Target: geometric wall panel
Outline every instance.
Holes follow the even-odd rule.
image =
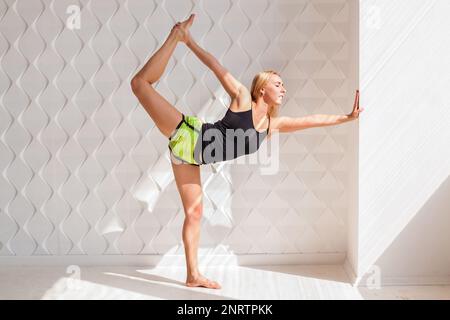
[[[299,117],[315,113],[342,114],[350,112],[356,78],[352,65],[357,54],[351,28],[357,15],[350,14],[352,1],[338,0],[270,0],[171,1],[110,1],[98,0],[64,1],[55,0],[33,1],[18,0],[0,2],[0,170],[0,256],[183,254],[181,228],[184,215],[173,177],[167,151],[167,139],[162,136],[132,93],[129,83],[136,71],[162,43],[174,23],[195,12],[197,16],[191,32],[201,46],[213,54],[237,77],[249,87],[254,74],[263,69],[274,69],[280,72],[286,85],[287,95],[279,114]],[[346,253],[349,170],[357,170],[349,165],[348,156],[355,150],[347,141],[351,131],[347,125],[308,130],[280,135],[280,168],[274,175],[264,175],[252,165],[223,163],[201,167],[204,196],[204,215],[199,253],[243,254],[274,253]],[[204,121],[213,122],[224,116],[227,106],[227,95],[215,77],[184,45],[180,43],[156,89],[182,112],[198,116]],[[67,25],[74,16],[67,11],[70,4],[80,7],[80,26],[71,30]]]

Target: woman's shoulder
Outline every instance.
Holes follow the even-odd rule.
[[[243,110],[247,109],[248,111],[252,106],[252,96],[249,91],[245,86],[241,86],[239,89],[239,94],[232,100],[236,101],[237,107],[237,109]]]
[[[252,100],[250,92],[246,87],[242,86],[239,91],[239,93],[231,102],[229,108],[232,112],[240,112],[249,111],[252,107]]]

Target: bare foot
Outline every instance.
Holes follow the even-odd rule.
[[[189,41],[191,37],[189,30],[194,20],[195,14],[191,14],[189,18],[182,22],[180,22],[176,23],[172,29],[172,30],[176,35],[179,41],[181,41],[187,44],[188,44]]]
[[[195,14],[191,14],[189,17],[189,18],[182,22],[180,24],[181,29],[186,30],[184,31],[188,31],[192,24],[194,20]]]
[[[186,282],[186,285],[189,287],[202,287],[214,289],[221,289],[221,286],[216,282],[208,279],[201,275],[195,278],[188,278]]]

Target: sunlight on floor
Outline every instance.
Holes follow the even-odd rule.
[[[133,267],[81,267],[78,274],[67,274],[63,267],[37,267],[3,268],[0,272],[0,299],[168,299],[172,300],[187,299],[250,299],[254,300],[277,299],[440,299],[450,299],[450,286],[394,287],[385,287],[380,290],[353,287],[349,282],[342,266],[337,265],[309,266],[284,265],[280,266],[231,267],[204,268],[203,275],[221,283],[223,289],[188,288],[184,284],[186,274],[184,268],[178,267],[137,268]]]

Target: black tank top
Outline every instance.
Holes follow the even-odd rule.
[[[214,123],[203,123],[201,129],[199,139],[194,149],[194,158],[198,163],[207,164],[234,159],[243,155],[247,155],[256,152],[267,135],[270,127],[270,116],[269,119],[269,125],[266,131],[259,132],[254,128],[252,116],[253,106],[250,110],[241,112],[234,112],[228,109],[224,117],[220,120]]]

